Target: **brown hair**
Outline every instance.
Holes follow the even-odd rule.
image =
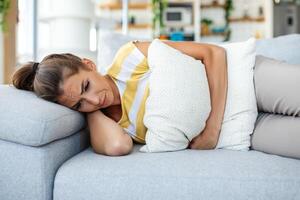
[[[34,71],[34,62],[29,62],[25,64],[20,68],[15,71],[12,77],[12,82],[15,87],[19,89],[27,90],[35,92],[38,96],[46,100],[53,102],[57,102],[57,97],[61,95],[63,92],[61,87],[64,79],[69,77],[79,72],[79,69],[86,69],[80,58],[72,54],[67,53],[63,54],[51,54],[47,56],[39,63],[36,71]]]

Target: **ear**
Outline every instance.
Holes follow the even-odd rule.
[[[82,62],[87,68],[91,70],[96,71],[96,66],[94,62],[89,59],[86,58],[82,58]]]

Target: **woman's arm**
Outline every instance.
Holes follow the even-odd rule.
[[[212,149],[216,147],[218,140],[224,115],[227,92],[227,70],[226,51],[222,48],[215,45],[210,44],[206,44],[191,42],[181,42],[163,41],[168,45],[179,50],[184,53],[197,59],[202,61],[205,66],[209,84],[211,103],[212,108],[209,116],[206,122],[206,127],[198,136],[194,138],[190,144],[190,148],[195,149]],[[147,55],[150,42],[140,42],[136,43],[136,45],[146,57]]]
[[[133,142],[130,136],[114,121],[108,117],[103,114],[100,110],[98,110],[87,114],[87,119],[91,137],[91,144],[95,152],[101,154],[112,156],[118,156],[125,155],[130,153],[133,147]]]

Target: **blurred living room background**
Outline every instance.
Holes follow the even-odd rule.
[[[15,69],[21,64],[28,61],[40,61],[46,55],[50,53],[57,53],[68,52],[97,61],[97,53],[101,47],[101,42],[98,38],[104,33],[117,33],[129,36],[133,38],[142,38],[147,41],[156,38],[178,41],[191,41],[215,43],[241,41],[251,37],[259,39],[276,37],[277,36],[300,32],[300,0],[0,0],[0,84],[10,83],[10,78]]]

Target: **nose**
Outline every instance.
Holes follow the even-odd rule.
[[[101,102],[100,101],[99,97],[95,94],[89,94],[91,93],[87,94],[83,97],[88,103],[89,103],[93,105],[97,105]]]

